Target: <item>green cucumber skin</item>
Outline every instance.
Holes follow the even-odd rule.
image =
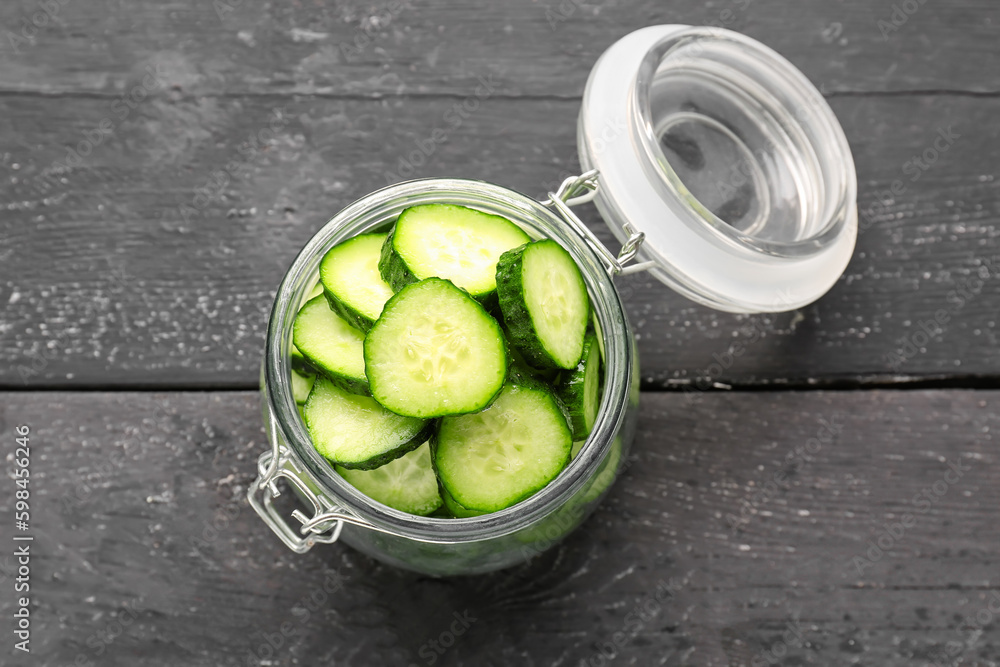
[[[389,233],[383,245],[378,266],[382,278],[395,292],[399,292],[403,287],[422,280],[412,273],[402,256],[397,252],[393,243],[395,226]],[[487,312],[497,320],[496,312],[500,309],[496,290],[481,294],[473,294],[463,289],[468,294],[482,305]]]
[[[315,370],[311,371],[320,374],[345,391],[351,393],[364,396],[371,396],[371,392],[367,380],[362,380],[354,377],[342,375],[324,367],[311,359],[303,353],[304,358],[308,365]]]
[[[481,512],[465,508],[458,503],[448,492],[443,486],[441,486],[439,481],[440,490],[443,506],[454,518],[469,518],[481,516],[489,512]]]
[[[517,367],[530,376],[539,380],[553,387],[557,385],[562,375],[565,371],[562,369],[542,368],[538,368],[531,366],[518,349],[507,338],[507,351],[510,367]],[[505,326],[500,324],[507,337],[510,333]]]
[[[321,280],[319,284],[331,310],[337,314],[351,325],[365,333],[371,328],[375,320],[357,310],[342,300],[321,281],[327,259],[333,251],[352,243],[367,236],[379,236],[379,233],[369,233],[352,237],[336,246],[327,253],[320,265]]]
[[[304,405],[308,398],[308,394],[311,393],[311,388],[314,383],[316,378],[315,374],[304,374],[298,371],[293,370],[291,374],[291,384],[293,395],[297,405]],[[309,382],[309,387],[305,396],[300,399],[300,395],[296,391],[296,376],[302,377],[302,381]]]
[[[396,251],[393,243],[395,231],[395,227],[392,228],[383,244],[378,266],[383,279],[395,292],[399,292],[404,286],[418,281],[403,259]]]
[[[434,492],[433,500],[429,495],[425,497],[409,495],[404,499],[396,498],[388,498],[380,492],[382,488],[377,486],[372,487],[364,478],[359,478],[354,475],[362,472],[366,475],[374,471],[364,471],[348,469],[341,465],[335,465],[336,472],[356,489],[369,498],[398,511],[417,516],[428,516],[443,512],[445,516],[451,516],[443,506],[443,500],[440,493],[440,486],[433,474],[433,469],[427,470],[433,478]],[[419,447],[394,460],[402,459],[414,452],[419,451]],[[412,489],[407,487],[406,494],[412,493]],[[392,460],[384,465],[392,465]]]
[[[414,438],[395,449],[389,451],[366,460],[358,462],[347,462],[328,459],[327,460],[349,470],[371,470],[382,466],[408,453],[428,441],[436,431],[436,425],[433,420],[428,422]]]
[[[597,345],[597,339],[593,332],[588,332],[585,337],[582,357],[576,368],[563,374],[561,381],[557,388],[557,394],[567,409],[573,434],[574,440],[586,439],[590,432],[587,428],[585,414],[586,410],[585,379],[588,368],[586,364],[591,352],[591,346]],[[599,368],[590,372],[599,372]],[[599,356],[597,360],[599,366],[600,362]]]
[[[562,414],[572,435],[574,432],[571,412],[555,388],[544,377],[540,377],[529,368],[524,366],[512,365],[509,370],[506,384],[513,384],[523,388],[547,393],[551,397],[553,402]]]
[[[496,278],[498,298],[509,340],[517,349],[529,364],[540,369],[560,369],[558,363],[549,355],[536,333],[525,301],[522,270],[523,266],[523,255],[529,244],[525,244],[502,254],[498,262]]]
[[[297,371],[304,374],[316,374],[318,371],[306,358],[298,349],[293,346],[290,353],[290,364],[293,370]]]
[[[324,289],[324,294],[329,305],[332,310],[351,325],[365,333],[371,328],[375,321],[356,310],[340,300],[329,290]]]
[[[326,367],[296,346],[292,347],[291,362],[292,367],[303,366],[309,373],[322,375],[342,389],[350,393],[366,396],[371,396],[367,378],[360,378],[339,373],[332,369]],[[302,357],[302,361],[296,364],[296,352]],[[293,346],[294,342],[294,323],[293,325]]]

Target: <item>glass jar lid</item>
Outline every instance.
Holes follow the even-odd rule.
[[[827,292],[842,274],[852,254],[857,234],[856,177],[853,160],[844,132],[822,95],[792,64],[771,49],[743,35],[722,29],[668,25],[643,28],[619,40],[602,55],[588,78],[578,124],[578,149],[584,170],[597,170],[595,204],[606,222],[623,244],[638,233],[645,236],[635,258],[655,277],[690,299],[717,309],[735,312],[780,312],[809,304]]]

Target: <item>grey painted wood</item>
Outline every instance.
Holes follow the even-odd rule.
[[[250,388],[256,384],[266,320],[274,290],[299,248],[336,211],[362,195],[405,176],[461,176],[491,181],[539,196],[575,170],[575,100],[489,99],[454,128],[453,99],[334,100],[283,96],[194,97],[149,79],[152,96],[132,108],[101,97],[50,98],[19,95],[0,97],[0,173],[6,210],[0,222],[0,383],[5,386],[205,386]],[[995,169],[1000,160],[1000,101],[994,98],[922,95],[833,98],[832,103],[851,141],[858,167],[862,232],[852,264],[828,296],[801,311],[771,316],[732,316],[691,304],[651,279],[634,275],[619,282],[638,337],[646,389],[715,382],[735,385],[888,382],[935,378],[995,378],[1000,368],[996,331],[998,182]],[[604,240],[611,241],[594,211],[586,206],[581,214]],[[911,161],[935,146],[945,149],[923,170]],[[446,142],[429,141],[435,127],[446,131]],[[99,143],[77,161],[70,150],[88,151],[90,138]],[[934,320],[941,310],[948,320],[939,330]]]
[[[458,3],[441,0],[394,0],[298,3],[239,0],[121,3],[113,0],[57,1],[49,19],[34,0],[12,0],[0,6],[0,23],[9,33],[0,43],[5,65],[0,72],[0,90],[45,94],[116,94],[133,73],[152,61],[163,61],[185,92],[196,95],[243,94],[394,95],[464,94],[480,77],[494,72],[504,95],[578,96],[592,62],[616,39],[642,26],[670,23],[726,27],[743,32],[774,47],[830,92],[944,90],[995,93],[1000,89],[1000,59],[995,44],[1000,11],[990,0],[951,2],[831,2],[806,0],[793,5],[777,0],[696,1],[612,0],[603,2],[506,0],[502,3]]]
[[[616,665],[757,665],[772,650],[785,665],[923,665],[951,642],[961,642],[962,664],[986,666],[1000,662],[1000,634],[996,612],[967,628],[964,623],[998,598],[998,468],[994,437],[1000,424],[1000,394],[992,391],[868,391],[683,394],[645,394],[631,463],[596,514],[556,549],[510,571],[472,578],[434,580],[385,567],[339,544],[299,556],[287,551],[250,510],[243,496],[265,442],[255,393],[5,393],[0,401],[0,433],[11,448],[16,424],[31,425],[33,656],[13,664],[70,665],[80,655],[98,665],[422,665],[458,612],[476,619],[436,664],[455,665],[579,665],[622,630]],[[638,623],[625,619],[662,582],[679,584],[674,596]],[[330,574],[341,583],[329,600],[309,601]],[[12,594],[6,584],[0,602],[4,628],[10,625]],[[11,515],[13,483],[5,478],[0,509]],[[282,647],[267,656],[267,636]],[[0,555],[0,568],[9,575],[11,562]],[[933,503],[914,498],[929,488]],[[11,522],[4,521],[1,534],[10,540]],[[894,525],[913,515],[901,534]],[[868,550],[881,539],[883,552]]]

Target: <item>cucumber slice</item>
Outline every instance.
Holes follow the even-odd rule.
[[[326,253],[320,265],[320,274],[323,288],[331,308],[347,321],[363,331],[368,331],[380,314],[385,303],[393,294],[393,290],[381,277],[378,266],[382,247],[388,234],[371,233],[354,237],[336,246]]]
[[[291,374],[291,382],[292,392],[297,404],[301,405],[305,403],[311,390],[315,380],[315,376],[311,374],[306,375],[292,369]]]
[[[443,418],[440,423],[433,445],[434,466],[443,487],[462,508],[481,512],[493,512],[511,506],[535,493],[558,475],[569,461],[572,444],[571,433],[562,409],[553,393],[539,382],[512,373],[503,390],[491,406],[479,413]]]
[[[293,339],[295,347],[299,350],[308,364],[346,390],[358,394],[368,394],[368,390],[363,353],[364,334],[352,326],[331,310],[325,297],[320,295],[306,303],[299,312],[293,325]]]
[[[591,320],[593,329],[596,335],[602,363],[606,356],[605,349],[605,345],[602,328],[596,312],[593,312]]]
[[[312,299],[324,292],[322,282],[319,282],[314,285],[307,294],[306,299],[307,302]]]
[[[291,346],[290,355],[291,365],[293,369],[305,375],[313,375],[317,372],[315,368],[311,366],[304,356],[293,343]],[[322,283],[316,283],[309,291],[302,306],[323,293]]]
[[[407,286],[391,298],[364,341],[364,358],[372,396],[386,408],[400,415],[425,418],[466,413],[486,408],[502,388],[507,370],[506,344],[498,324],[474,299],[447,280],[431,278]]]
[[[291,346],[290,355],[290,360],[292,369],[305,375],[312,375],[316,373],[316,369],[311,366],[306,358],[293,343]]]
[[[344,468],[366,470],[377,468],[411,451],[427,440],[432,430],[432,422],[393,414],[369,397],[348,393],[328,378],[320,376],[316,381],[303,410],[304,418],[315,448],[321,455]]]
[[[425,516],[430,514],[442,506],[442,498],[439,492],[438,483],[432,467],[429,443],[425,442],[417,448],[378,468],[371,470],[353,470],[337,465],[336,470],[348,482],[367,496],[394,509],[412,514]]]
[[[552,239],[546,239],[524,245],[504,253],[498,262],[496,277],[499,302],[511,342],[534,367],[572,369],[579,363],[583,352],[583,342],[589,319],[589,301],[585,285],[578,269],[570,254]]]
[[[479,512],[467,509],[460,505],[446,490],[442,489],[440,494],[443,500],[444,507],[456,518],[469,518],[483,515],[486,512]]]
[[[384,280],[398,290],[407,284],[431,277],[448,279],[486,305],[495,300],[497,262],[502,252],[531,241],[524,231],[505,218],[461,206],[442,204],[428,204],[411,207],[401,213],[383,248],[379,267]]]
[[[592,333],[586,335],[583,347],[583,356],[575,369],[564,373],[557,390],[559,396],[569,413],[574,439],[583,440],[591,433],[598,412],[600,396],[600,352],[596,336]]]

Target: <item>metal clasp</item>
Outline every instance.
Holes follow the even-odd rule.
[[[348,517],[340,511],[325,496],[315,494],[305,477],[305,473],[290,459],[282,457],[275,463],[273,452],[269,451],[262,454],[258,461],[259,476],[249,487],[247,495],[250,504],[261,518],[288,547],[298,553],[305,553],[317,543],[333,543],[339,538],[344,522]],[[293,488],[297,497],[312,506],[312,517],[308,516],[298,509],[291,513],[302,525],[298,532],[292,527],[274,505],[274,499],[282,494],[276,483],[279,478],[285,478]]]
[[[611,253],[570,208],[591,201],[597,195],[599,171],[594,169],[577,176],[570,177],[564,180],[555,193],[549,192],[548,197],[542,204],[556,210],[567,224],[582,237],[585,241],[601,258],[610,276],[620,274],[624,275],[645,270],[653,266],[654,262],[646,262],[626,267],[636,256],[639,248],[645,237],[644,232],[637,232],[627,221],[622,227],[629,236],[617,256]]]

